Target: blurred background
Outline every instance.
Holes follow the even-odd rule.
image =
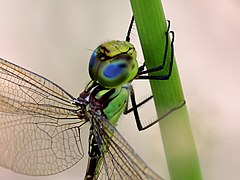
[[[240,55],[238,51],[240,46],[240,3],[235,0],[192,1],[188,0],[181,1],[171,1],[163,0],[166,18],[171,20],[172,28],[176,32],[175,53],[189,112],[192,129],[199,156],[202,173],[204,180],[238,180],[240,176],[240,158],[239,154],[240,142],[240,127],[239,118],[240,86],[239,82],[240,70]],[[92,51],[101,43],[115,39],[124,40],[130,19],[132,14],[129,0],[78,0],[74,1],[60,0],[0,0],[0,57],[40,74],[58,84],[73,95],[77,97],[90,79],[88,75],[88,62]],[[132,115],[120,119],[118,128],[123,136],[135,150],[150,166],[168,180],[169,178],[158,125],[144,132],[138,132]],[[86,167],[87,158],[83,158],[77,165],[59,174],[43,177],[33,177],[18,174],[0,167],[0,179],[7,180],[38,180],[42,179],[49,180],[56,180],[67,179],[72,180],[83,179]],[[87,153],[88,126],[83,129],[83,139],[86,157]],[[138,37],[135,29],[132,36],[132,42],[138,44]],[[133,86],[139,89],[145,89],[145,84],[135,82]],[[143,56],[139,53],[138,59],[142,62]],[[140,110],[149,112],[149,108],[145,107]],[[141,100],[141,92],[138,92]]]

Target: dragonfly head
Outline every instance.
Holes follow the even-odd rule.
[[[90,59],[89,68],[89,73],[91,78],[96,81],[101,85],[107,88],[115,88],[132,81],[137,74],[138,70],[138,66],[136,58],[136,51],[133,45],[126,41],[120,41],[114,40],[102,44],[95,49],[92,54]]]

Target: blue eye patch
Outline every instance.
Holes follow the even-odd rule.
[[[124,64],[110,64],[104,69],[103,73],[105,77],[110,78],[114,78],[118,76],[122,73],[124,67],[126,67],[126,65]]]

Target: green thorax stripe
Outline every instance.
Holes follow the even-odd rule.
[[[99,85],[92,91],[91,96],[94,96],[98,103],[101,104],[102,108],[103,108],[102,111],[111,124],[115,125],[118,120],[120,116],[123,112],[127,102],[129,94],[129,91],[127,87],[123,86],[118,88],[110,89],[105,88]]]

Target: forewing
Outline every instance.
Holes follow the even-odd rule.
[[[65,170],[72,166],[83,157],[83,153],[80,136],[80,127],[86,122],[79,119],[76,113],[77,107],[71,103],[74,99],[70,94],[54,83],[41,76],[11,63],[0,58],[0,165],[7,168],[11,169],[20,173],[31,175],[47,175],[57,173]]]
[[[96,132],[99,136],[102,143],[108,146],[108,150],[103,154],[103,158],[99,174],[96,174],[96,178],[98,175],[98,179],[105,180],[160,180],[164,179],[157,174],[149,167],[146,164],[134,151],[131,146],[127,143],[114,126],[112,126],[106,119],[98,117],[100,118],[96,118],[97,124],[95,128]]]

